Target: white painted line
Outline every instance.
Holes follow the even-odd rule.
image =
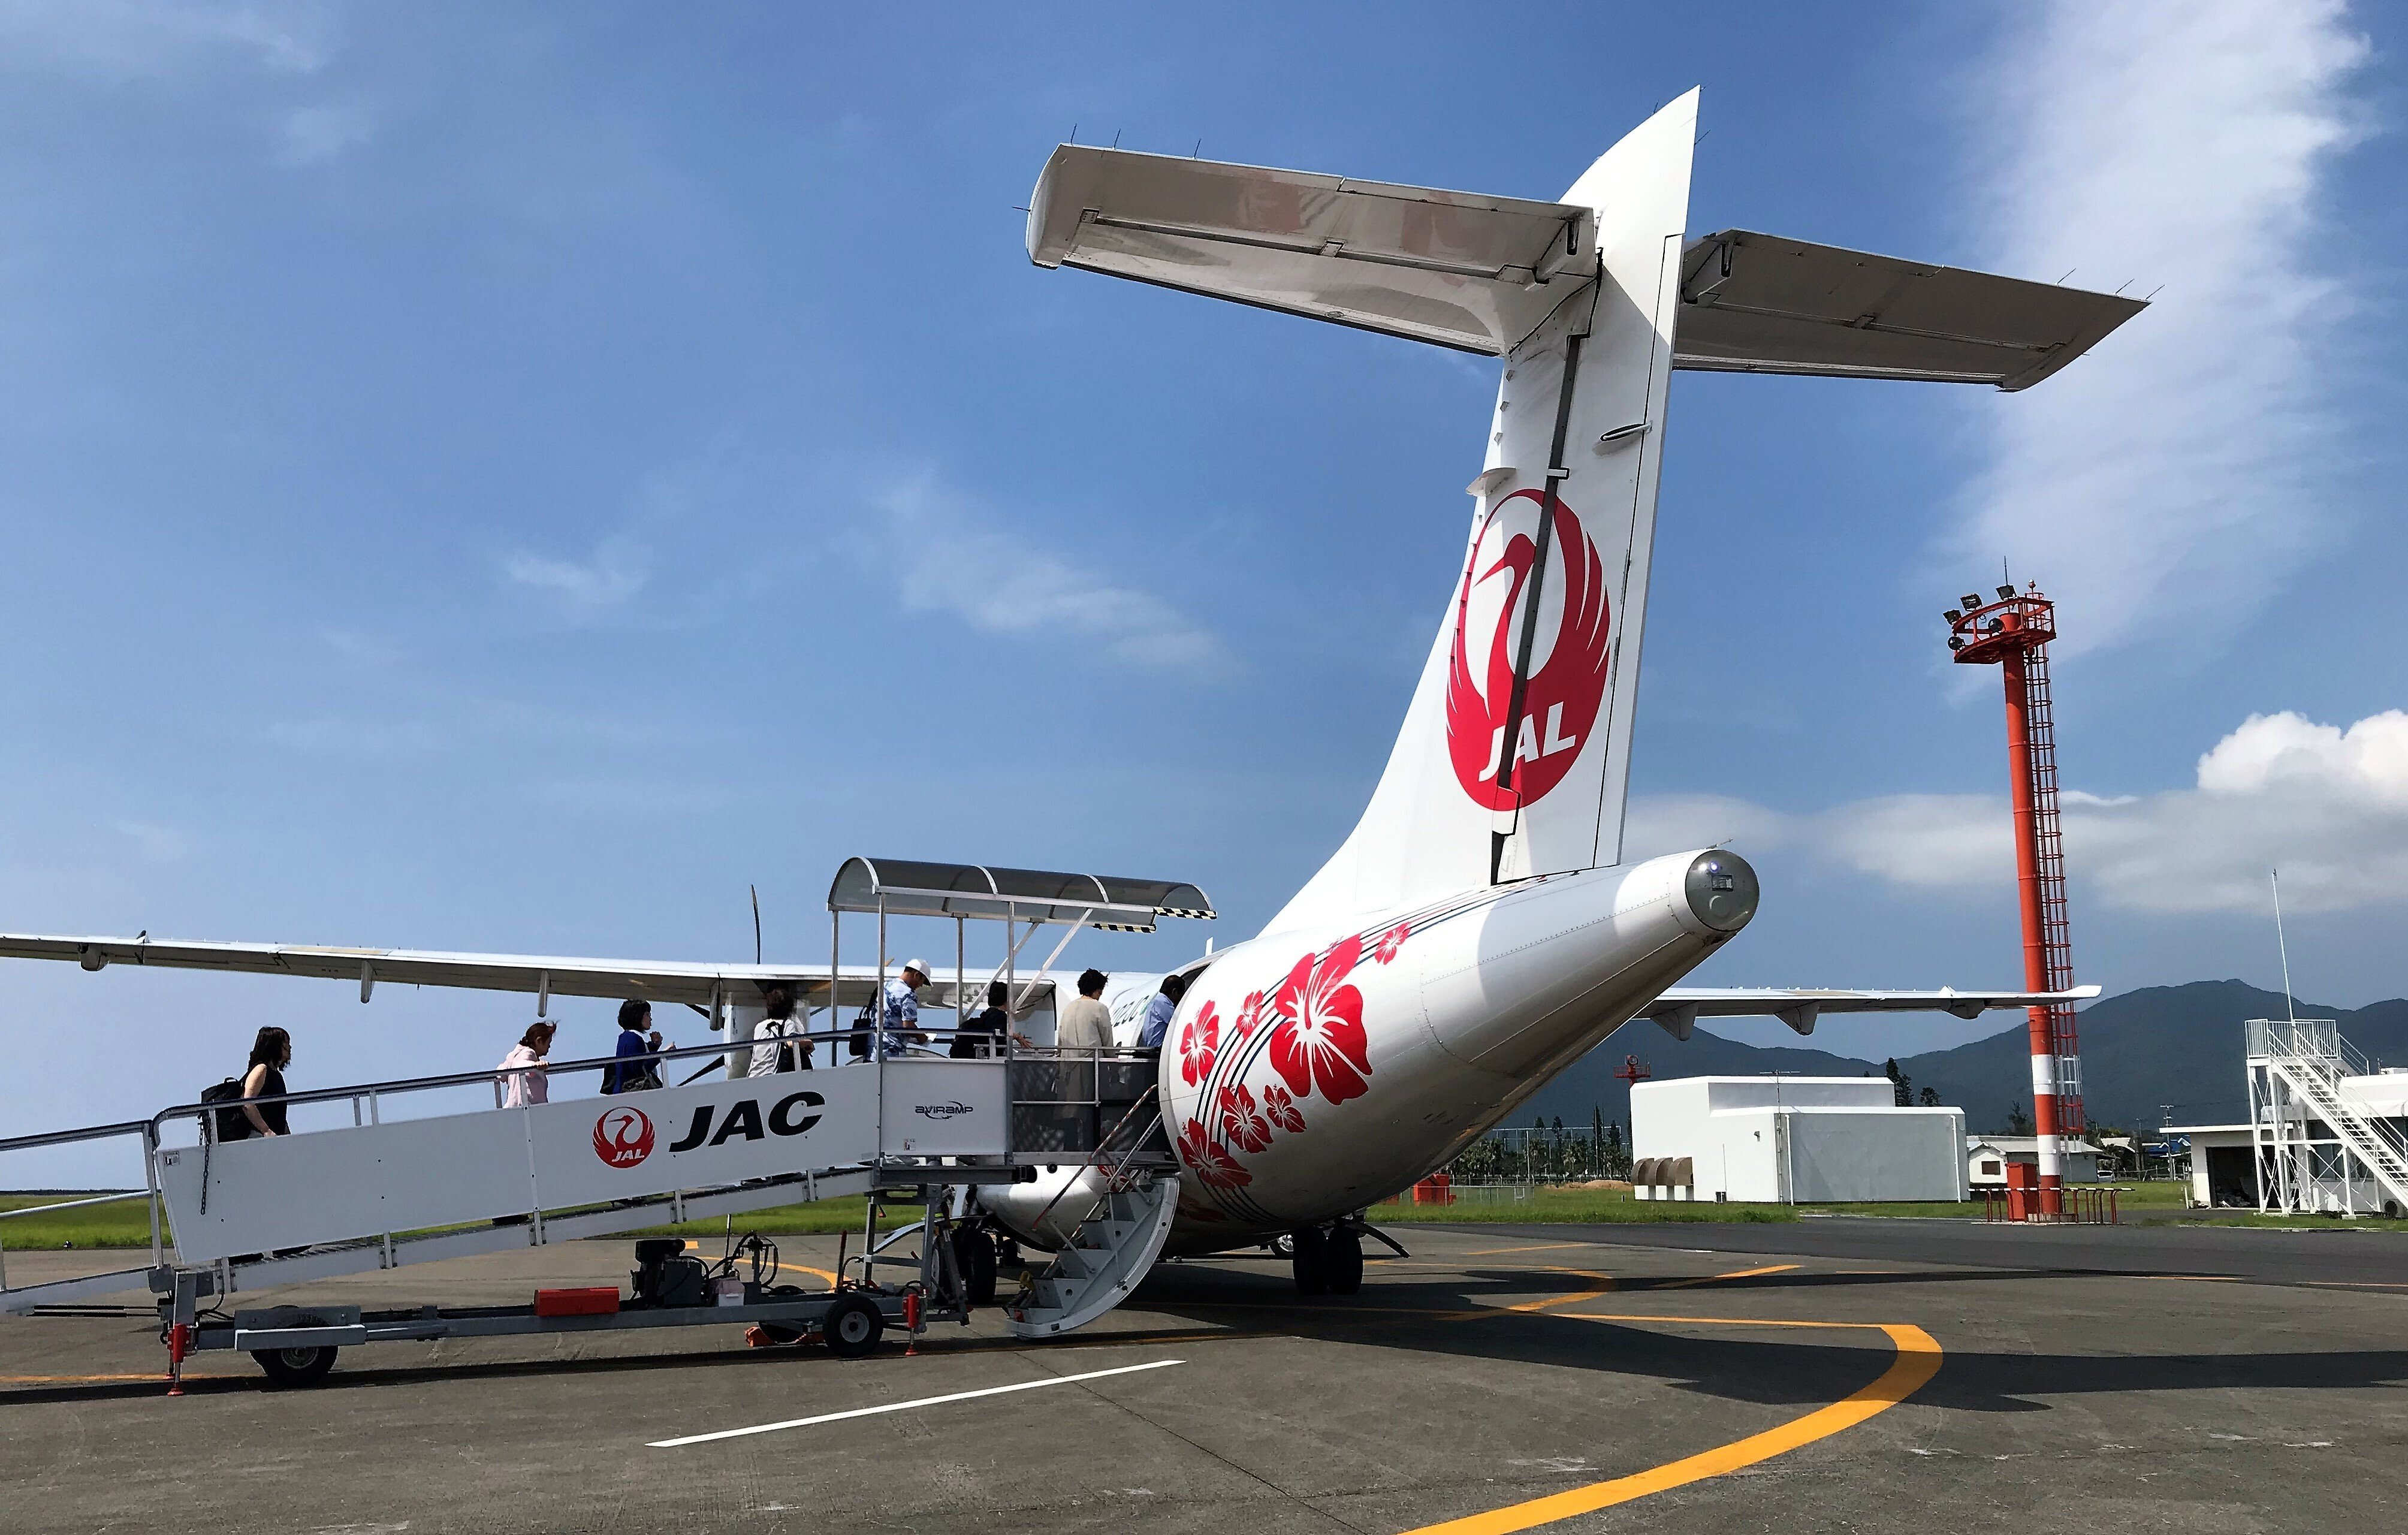
[[[833,1422],[1137,1372],[1182,1364],[1184,1360],[1169,1359],[1142,1364],[1038,1380],[738,1428],[699,1434],[650,1442],[648,1447],[670,1448],[779,1431]]]

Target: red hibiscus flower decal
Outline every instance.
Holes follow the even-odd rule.
[[[1370,1069],[1359,990],[1343,983],[1361,956],[1361,940],[1349,936],[1318,960],[1309,954],[1300,959],[1278,990],[1272,1006],[1283,1016],[1275,1026],[1268,1053],[1275,1069],[1297,1097],[1306,1097],[1315,1090],[1334,1105],[1363,1095]]]
[[[1178,1140],[1178,1154],[1182,1162],[1209,1187],[1226,1190],[1240,1187],[1251,1182],[1251,1174],[1229,1155],[1225,1149],[1211,1142],[1204,1126],[1200,1121],[1191,1118],[1186,1122]]]
[[[1257,1153],[1267,1148],[1270,1141],[1270,1125],[1256,1109],[1253,1094],[1245,1085],[1224,1085],[1219,1096],[1220,1128],[1223,1140],[1243,1153]]]
[[[1213,1067],[1219,1036],[1219,1021],[1215,1005],[1209,1000],[1182,1030],[1178,1044],[1182,1082],[1192,1087],[1208,1078]]]
[[[1259,1025],[1263,999],[1262,992],[1248,993],[1234,1021],[1234,1026],[1238,1039],[1241,1041],[1250,1038]]]
[[[1266,1085],[1263,1096],[1263,1107],[1270,1124],[1291,1134],[1302,1132],[1307,1127],[1304,1118],[1287,1089],[1276,1083]]]
[[[1394,959],[1410,933],[1408,925],[1400,923],[1380,936],[1373,954],[1374,961],[1385,966]]]

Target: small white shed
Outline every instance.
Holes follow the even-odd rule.
[[[2005,1168],[2010,1163],[2037,1164],[2039,1142],[2037,1137],[1967,1137],[1966,1149],[1970,1187],[2004,1188],[2008,1183]],[[2066,1184],[2100,1182],[2101,1148],[2077,1138],[2068,1138],[2061,1144],[2061,1177]]]
[[[1772,1202],[1961,1200],[1967,1198],[1963,1112],[1955,1108],[1896,1107],[1892,1083],[1885,1078],[1686,1077],[1637,1083],[1631,1092],[1633,1158],[1654,1165],[1655,1180],[1633,1177],[1640,1197]]]

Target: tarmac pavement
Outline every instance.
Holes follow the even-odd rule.
[[[853,1362],[811,1346],[748,1351],[733,1327],[401,1344],[349,1350],[322,1385],[279,1391],[237,1356],[198,1356],[180,1400],[164,1397],[155,1322],[121,1317],[0,1320],[0,1480],[9,1531],[857,1530],[1413,1530],[1461,1518],[1467,1530],[1910,1530],[2061,1527],[2099,1530],[2395,1530],[2403,1525],[2408,1238],[2176,1228],[1998,1232],[1936,1221],[1820,1220],[1779,1226],[1399,1227],[1412,1258],[1371,1262],[1360,1297],[1298,1300],[1280,1263],[1240,1256],[1163,1265],[1123,1309],[1074,1338],[1035,1346],[1010,1340],[990,1314]],[[308,1285],[307,1298],[379,1304],[522,1302],[537,1284],[625,1282],[629,1243],[594,1241]],[[793,1280],[833,1266],[834,1239],[784,1238]],[[665,1447],[660,1443],[836,1413],[860,1416]]]

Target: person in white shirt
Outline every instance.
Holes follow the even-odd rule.
[[[811,1045],[806,1038],[803,1022],[794,1018],[791,994],[783,987],[771,987],[764,996],[767,1015],[755,1031],[747,1077],[762,1077],[783,1071],[811,1069]]]
[[[540,1019],[527,1029],[518,1043],[507,1054],[497,1069],[511,1073],[505,1080],[504,1107],[523,1107],[548,1102],[548,1076],[545,1069],[549,1049],[556,1031],[556,1024]]]
[[[1109,978],[1102,972],[1091,968],[1082,972],[1078,981],[1079,997],[1061,1008],[1057,1020],[1056,1047],[1068,1050],[1099,1050],[1112,1047],[1113,1026],[1110,1011],[1099,998]]]

